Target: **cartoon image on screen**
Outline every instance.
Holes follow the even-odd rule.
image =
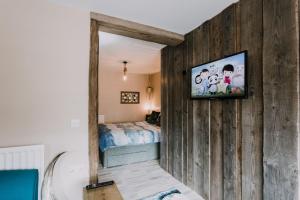
[[[208,98],[244,97],[246,92],[245,70],[246,56],[246,51],[220,60],[219,60],[205,64],[192,68],[191,75],[191,90],[192,88],[191,94],[192,98]]]

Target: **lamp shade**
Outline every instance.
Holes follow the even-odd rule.
[[[147,93],[150,93],[148,94],[152,93],[153,89],[153,88],[149,86],[148,88],[147,86]]]

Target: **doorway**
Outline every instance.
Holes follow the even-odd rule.
[[[100,161],[99,158],[99,150],[98,127],[98,118],[99,98],[98,94],[99,90],[98,86],[99,60],[99,32],[105,32],[125,36],[150,42],[160,43],[161,44],[175,46],[183,42],[184,38],[182,35],[174,33],[153,27],[148,26],[132,22],[127,21],[120,19],[100,14],[93,13],[91,14],[90,41],[90,56],[89,79],[89,149],[90,179],[90,183],[94,183],[98,182],[98,170]]]

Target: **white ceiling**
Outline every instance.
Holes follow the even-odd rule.
[[[229,5],[237,1],[238,0],[146,0],[63,0],[48,0],[59,4],[100,13],[152,26],[181,34],[186,34],[220,12]],[[100,67],[105,67],[114,70],[122,70],[122,60],[128,60],[129,62],[128,67],[129,73],[153,73],[159,71],[160,67],[160,49],[164,46],[156,44],[105,33],[101,33],[100,36]]]
[[[50,1],[65,5],[72,6],[79,8],[104,14],[152,26],[165,29],[171,31],[182,34],[185,34],[189,32],[217,14],[232,3],[237,2],[237,0],[48,0]]]
[[[99,34],[100,51],[99,49],[100,54],[99,63],[100,67],[114,71],[119,71],[119,72],[123,70],[123,66],[122,62],[125,60],[128,61],[127,67],[128,69],[128,73],[134,73],[149,74],[161,71],[160,70],[160,49],[164,46],[159,44],[158,44],[135,39],[117,35],[101,32]]]

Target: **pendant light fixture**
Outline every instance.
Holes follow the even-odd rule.
[[[148,85],[146,89],[146,91],[148,95],[148,101],[147,106],[148,114],[152,114],[151,113],[153,109],[153,103],[151,99],[152,94],[153,90],[153,88],[151,86],[150,73],[148,76]]]
[[[151,86],[150,75],[149,73],[148,76],[148,83],[147,92],[149,96],[148,95],[149,100],[150,100],[153,89]]]
[[[123,80],[126,81],[127,79],[127,67],[126,66],[128,62],[127,61],[123,61],[124,66],[123,71]]]

